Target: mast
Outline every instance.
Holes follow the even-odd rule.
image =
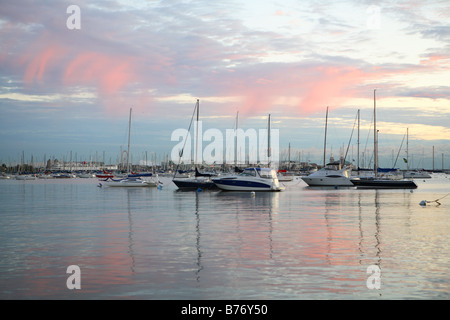
[[[130,108],[129,123],[128,141],[127,158],[127,173],[129,173],[131,172],[130,169],[129,154],[130,156],[130,142],[131,124],[131,120],[132,108]]]
[[[360,144],[360,109],[358,109],[358,134],[357,151],[357,169],[359,173],[360,164],[359,162]]]
[[[406,155],[407,157],[406,156],[407,162],[406,160],[407,164],[407,170],[409,170],[409,128],[407,128],[407,140],[406,144],[407,144],[406,151]]]
[[[198,147],[198,135],[199,117],[199,99],[197,99],[197,103],[196,124],[196,133],[195,148],[194,165],[194,167],[197,163]]]
[[[236,122],[235,127],[236,125],[235,131],[236,129],[235,134],[235,169],[237,166],[237,157],[238,159],[237,152],[237,137],[238,123],[238,119],[239,111],[237,111],[236,118]]]
[[[289,142],[288,157],[288,170],[290,170],[290,160],[291,150],[291,146]]]
[[[374,89],[374,169],[375,177],[377,177],[378,165],[378,151],[377,138],[376,119],[376,89]]]
[[[326,147],[327,131],[328,114],[328,107],[327,105],[326,114],[325,131],[324,145],[324,149],[323,162],[324,168],[326,165]]]
[[[268,164],[270,168],[271,147],[270,136],[271,131],[270,126],[270,119],[271,115],[269,113],[268,122]]]

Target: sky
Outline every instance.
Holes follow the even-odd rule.
[[[204,129],[213,128],[223,131],[234,128],[237,112],[240,129],[265,129],[271,114],[271,128],[279,130],[280,159],[287,158],[287,148],[291,145],[291,159],[323,163],[325,115],[328,107],[327,159],[331,154],[336,158],[348,151],[347,161],[356,161],[357,145],[356,115],[360,109],[360,159],[369,165],[373,146],[373,109],[375,88],[380,166],[405,168],[406,144],[410,168],[432,168],[432,150],[435,150],[435,168],[450,167],[450,1],[296,1],[292,0],[200,1],[54,1],[0,1],[0,162],[5,164],[32,159],[36,162],[51,158],[79,160],[97,159],[115,163],[127,147],[129,113],[132,108],[131,153],[134,163],[147,159],[162,159],[180,142],[171,140],[172,133],[179,128],[188,128],[197,98],[200,103],[200,115]]]

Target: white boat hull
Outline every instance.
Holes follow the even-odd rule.
[[[267,169],[262,169],[258,168],[256,169],[245,169],[244,173],[245,172],[249,172],[246,174],[242,173],[236,176],[229,176],[221,178],[213,179],[212,180],[218,188],[227,191],[283,191],[285,187],[281,187],[277,178],[275,171]],[[260,170],[265,172],[264,177],[261,175]],[[253,174],[253,176],[249,175],[250,174]]]
[[[308,177],[302,177],[302,180],[310,186],[354,186],[350,179],[345,177],[310,177],[306,176]]]
[[[113,187],[157,187],[157,183],[153,181],[141,180],[134,180],[122,179],[124,180],[120,180],[116,181],[114,180],[102,181],[98,184],[102,186]]]

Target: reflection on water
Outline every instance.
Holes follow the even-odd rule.
[[[50,181],[0,182],[2,204],[0,232],[0,299],[45,298],[70,299],[85,298],[206,299],[347,299],[449,298],[448,256],[447,249],[449,242],[448,202],[436,207],[420,207],[420,201],[448,193],[448,180],[440,179],[421,184],[417,190],[358,190],[350,188],[310,188],[296,181],[283,192],[271,193],[229,192],[179,192],[166,180],[162,191],[155,188],[96,188],[96,181],[54,182]],[[78,265],[81,270],[81,290],[68,290],[65,284],[68,276],[65,272],[68,265]],[[367,267],[377,265],[381,271],[381,290],[372,290],[366,287]]]

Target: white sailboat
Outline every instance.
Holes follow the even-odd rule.
[[[131,174],[129,158],[130,145],[131,123],[131,118],[132,110],[130,107],[129,124],[128,144],[127,157],[127,168],[128,176],[122,179],[118,179],[108,178],[106,180],[102,180],[99,184],[99,186],[116,187],[157,187],[159,183],[153,180],[154,179],[149,180],[145,180],[138,176]]]

